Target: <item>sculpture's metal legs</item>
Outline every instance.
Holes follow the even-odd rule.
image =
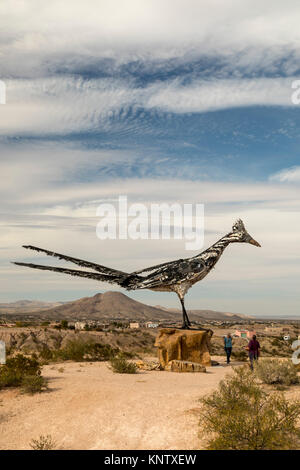
[[[183,320],[182,327],[184,329],[189,329],[190,325],[191,327],[191,323],[190,321],[187,314],[184,303],[184,298],[181,298],[179,295],[179,297],[182,307]]]

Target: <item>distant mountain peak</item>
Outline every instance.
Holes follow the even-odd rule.
[[[97,293],[90,297],[85,297],[69,302],[64,303],[60,302],[55,303],[51,303],[35,301],[26,301],[26,308],[23,300],[9,304],[0,304],[0,313],[34,313],[39,314],[50,319],[84,319],[107,320],[112,319],[145,321],[152,320],[168,320],[181,321],[181,310],[174,308],[168,308],[160,306],[151,306],[135,300],[120,291],[108,291],[101,293]],[[190,310],[189,312],[192,320],[197,320],[201,321],[210,320],[244,320],[248,318],[247,316],[225,312],[217,312],[210,310]]]

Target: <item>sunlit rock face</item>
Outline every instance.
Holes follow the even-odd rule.
[[[211,366],[210,347],[210,343],[212,332],[208,331],[182,330],[178,329],[164,328],[160,330],[156,339],[155,345],[158,349],[159,361],[162,368],[166,370],[174,370],[175,365],[169,364],[173,361],[183,361],[191,363],[201,364],[203,366]],[[184,368],[183,365],[179,365],[178,368]],[[189,369],[193,369],[191,365]]]

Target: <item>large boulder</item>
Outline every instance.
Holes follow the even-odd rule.
[[[213,332],[210,330],[185,330],[173,328],[161,328],[155,341],[155,345],[158,349],[158,356],[161,367],[166,370],[174,370],[182,369],[182,367],[176,367],[172,366],[171,361],[183,361],[191,363],[201,364],[203,366],[211,366],[210,347],[210,342]]]

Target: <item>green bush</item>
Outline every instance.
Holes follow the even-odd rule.
[[[274,384],[289,385],[298,383],[299,379],[297,375],[297,371],[295,367],[291,361],[285,360],[264,359],[255,363],[255,374],[263,383],[268,384]]]
[[[64,360],[82,361],[85,353],[86,344],[83,341],[79,340],[69,340],[64,348],[58,351],[57,350],[55,355]]]
[[[117,348],[113,348],[109,345],[104,345],[100,343],[86,342],[79,339],[77,340],[69,340],[65,348],[55,352],[56,358],[64,360],[82,361],[86,360],[91,361],[104,361],[110,359],[121,351]]]
[[[40,357],[45,360],[47,361],[52,359],[53,357],[53,352],[47,347],[43,347],[43,348],[40,353]]]
[[[135,363],[128,362],[123,356],[119,356],[112,358],[110,361],[111,368],[115,373],[128,374],[133,374],[137,373],[137,367]]]
[[[40,366],[38,362],[35,358],[29,358],[19,353],[17,356],[7,359],[6,364],[0,368],[0,387],[20,386],[24,377],[29,375],[30,376],[41,376],[41,370]]]
[[[88,343],[86,347],[85,355],[85,359],[87,360],[96,361],[106,361],[111,359],[121,352],[119,348],[113,348],[109,345],[106,344],[104,345],[100,343]]]
[[[47,380],[41,376],[37,375],[27,375],[23,377],[21,385],[22,391],[25,393],[31,393],[29,394],[39,393],[47,389],[48,387]]]
[[[29,323],[28,322],[20,321],[16,321],[15,324],[15,326],[20,328],[21,327],[25,327],[29,326]]]
[[[241,367],[234,370],[234,374],[226,377],[219,385],[218,389],[208,396],[200,400],[202,404],[200,423],[202,435],[208,439],[208,449],[215,450],[265,450],[288,449],[297,449],[300,441],[300,430],[297,424],[300,413],[300,401],[289,403],[281,392],[267,394],[258,384],[254,374],[249,371],[248,367]]]

